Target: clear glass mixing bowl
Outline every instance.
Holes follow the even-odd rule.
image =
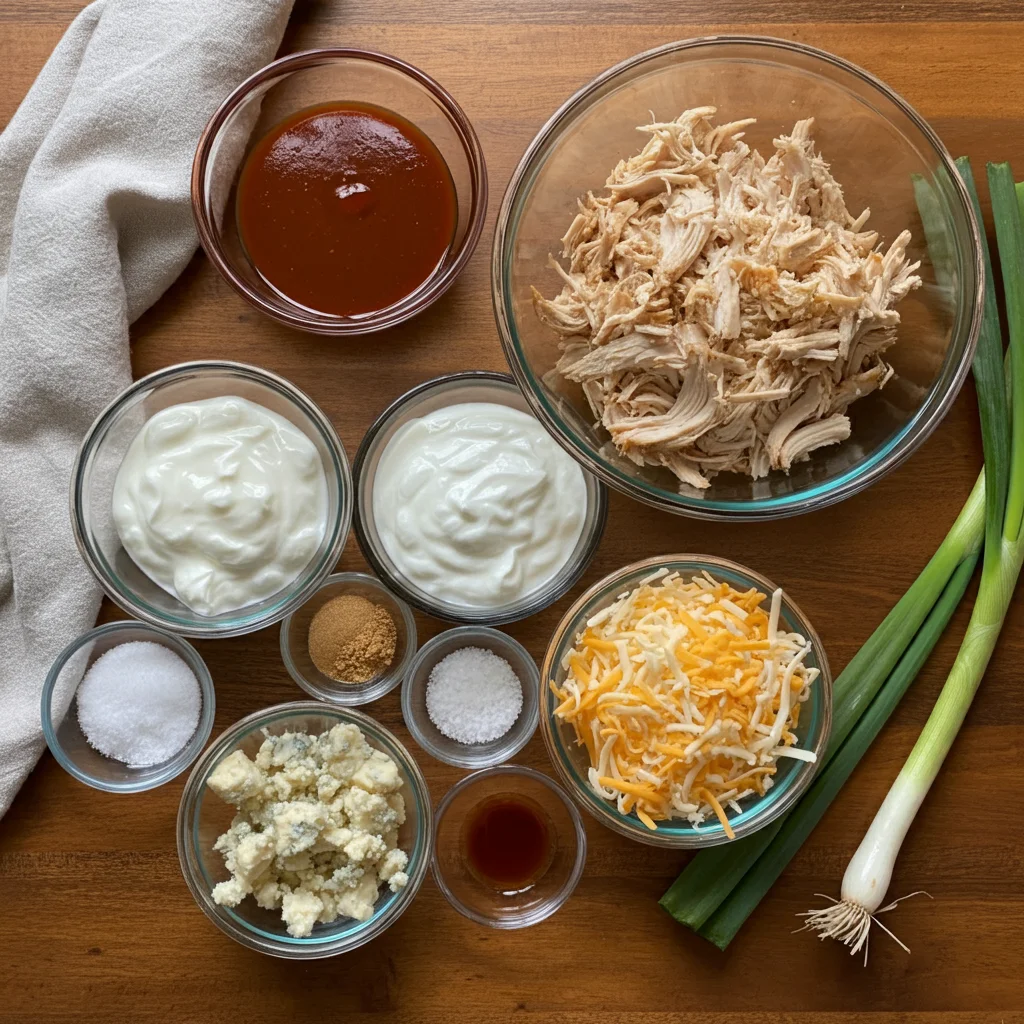
[[[198,905],[221,931],[252,950],[288,959],[316,959],[351,951],[381,934],[407,909],[421,886],[431,860],[432,840],[432,814],[429,790],[415,759],[393,734],[369,716],[358,711],[311,701],[272,706],[242,719],[215,740],[196,765],[186,782],[177,818],[177,846],[180,865],[187,885]],[[344,917],[328,924],[316,923],[310,936],[301,939],[289,935],[278,911],[261,909],[250,896],[233,908],[215,904],[212,895],[213,886],[229,877],[222,854],[212,848],[218,836],[230,826],[236,809],[207,788],[207,780],[220,761],[239,748],[253,759],[264,739],[264,731],[276,736],[289,731],[318,735],[338,724],[354,724],[360,728],[370,746],[387,754],[396,762],[402,777],[407,819],[399,830],[398,846],[409,854],[408,884],[394,893],[383,885],[371,918],[364,922]]]
[[[261,312],[293,328],[338,337],[367,334],[403,323],[433,303],[449,289],[468,262],[481,235],[487,207],[487,173],[482,149],[473,127],[457,102],[440,84],[412,65],[386,54],[351,48],[326,48],[290,54],[261,69],[236,88],[213,115],[200,140],[193,165],[191,190],[193,212],[201,244],[215,267],[235,290]],[[411,293],[384,309],[355,316],[339,316],[312,310],[293,301],[268,285],[247,255],[239,235],[234,210],[237,182],[249,150],[273,127],[304,108],[334,101],[369,102],[391,110],[412,122],[431,139],[444,158],[455,186],[458,217],[453,242],[433,273]]]
[[[459,605],[430,593],[406,575],[391,558],[382,542],[375,520],[373,494],[377,468],[390,440],[405,423],[452,405],[477,402],[496,403],[527,413],[531,412],[521,392],[508,375],[484,371],[464,371],[431,379],[406,392],[385,409],[366,433],[354,459],[355,499],[355,532],[361,550],[377,575],[397,594],[413,606],[437,618],[458,623],[495,626],[526,618],[553,604],[575,584],[586,569],[599,544],[607,518],[607,490],[595,476],[585,472],[586,510],[582,532],[561,569],[541,586],[511,601],[486,607]]]
[[[686,818],[661,821],[654,832],[646,827],[634,812],[622,815],[614,804],[595,794],[588,783],[589,756],[585,747],[577,743],[572,725],[555,718],[556,701],[549,684],[552,680],[559,685],[566,679],[562,658],[574,645],[576,636],[597,613],[662,568],[688,578],[706,572],[740,590],[757,589],[770,597],[777,585],[754,571],[728,560],[706,555],[674,554],[651,557],[627,566],[596,583],[572,605],[554,631],[540,673],[540,724],[545,744],[558,776],[577,802],[601,823],[627,837],[649,845],[670,848],[700,848],[730,842],[718,820],[707,821],[696,829]],[[756,799],[750,798],[741,804],[742,812],[729,818],[737,840],[761,828],[785,813],[804,793],[820,767],[832,726],[832,677],[823,644],[806,616],[783,592],[780,621],[786,630],[802,634],[812,645],[804,664],[820,671],[802,708],[796,732],[798,747],[816,753],[816,762],[779,757],[772,788]]]
[[[346,706],[357,706],[375,701],[402,683],[417,651],[417,628],[411,608],[371,575],[357,572],[331,574],[306,603],[285,618],[280,629],[280,650],[285,667],[295,682],[315,699]],[[309,633],[312,620],[322,607],[335,598],[346,595],[362,597],[385,608],[391,616],[396,628],[396,642],[395,653],[390,663],[374,677],[364,682],[340,681],[322,673],[313,662],[309,646]]]
[[[284,378],[255,366],[225,361],[196,361],[161,369],[133,383],[99,415],[84,438],[72,471],[71,502],[72,525],[80,553],[109,598],[142,621],[187,636],[204,638],[229,637],[251,632],[276,623],[307,601],[334,567],[349,535],[353,502],[351,476],[344,448],[328,418],[310,398]],[[134,562],[122,545],[113,519],[112,496],[117,473],[132,441],[145,422],[156,413],[175,404],[231,395],[243,397],[285,418],[310,439],[319,453],[327,481],[328,508],[325,536],[304,570],[276,594],[240,609],[213,616],[199,615],[157,584]]]
[[[432,870],[439,889],[457,911],[476,923],[502,930],[518,929],[538,924],[559,910],[571,896],[583,874],[587,850],[586,834],[579,812],[561,787],[540,772],[524,766],[507,764],[477,771],[461,779],[445,796],[436,810]],[[520,890],[500,891],[480,878],[467,857],[466,833],[474,812],[482,803],[511,797],[529,805],[546,824],[551,845],[551,863],[535,882]]]
[[[832,504],[866,487],[905,460],[929,435],[949,409],[968,371],[981,319],[983,279],[979,235],[962,182],[938,136],[904,100],[870,73],[828,53],[791,41],[751,36],[718,36],[676,42],[633,57],[603,73],[565,102],[535,137],[513,175],[499,213],[492,255],[492,290],[495,312],[506,358],[534,413],[572,456],[612,486],[652,506],[710,520],[779,518]],[[705,491],[680,490],[669,471],[638,466],[619,454],[593,416],[579,386],[561,378],[554,369],[559,353],[556,336],[537,319],[531,303],[531,284],[545,294],[557,294],[562,282],[548,264],[575,212],[577,196],[601,187],[610,169],[643,145],[635,127],[703,104],[717,106],[720,122],[756,116],[744,140],[770,154],[773,138],[790,130],[797,119],[814,116],[816,142],[844,190],[850,210],[872,209],[869,224],[886,243],[907,227],[913,232],[909,258],[920,261],[923,285],[900,303],[899,339],[887,355],[897,374],[887,386],[851,406],[852,435],[846,442],[817,450],[808,461],[756,481],[738,474],[720,474]],[[917,203],[930,207],[928,245]]]
[[[44,682],[41,698],[41,722],[45,740],[56,760],[73,777],[94,788],[115,793],[135,793],[159,787],[185,771],[200,754],[212,731],[215,712],[214,684],[207,666],[193,646],[179,636],[135,621],[126,620],[109,623],[93,628],[67,645],[54,662]],[[187,743],[167,760],[143,767],[132,767],[103,754],[91,746],[78,721],[77,693],[85,674],[95,661],[115,647],[132,642],[156,643],[178,655],[195,675],[201,694],[201,711],[194,733]]]
[[[493,767],[509,760],[525,747],[536,731],[538,720],[538,670],[533,657],[517,640],[497,629],[481,626],[462,626],[438,634],[420,649],[408,668],[402,690],[402,712],[407,727],[418,745],[436,759],[454,766],[472,769]],[[463,743],[444,735],[431,719],[427,710],[426,692],[432,670],[449,654],[464,648],[479,648],[489,651],[509,664],[521,684],[523,703],[517,719],[505,734],[487,743]]]

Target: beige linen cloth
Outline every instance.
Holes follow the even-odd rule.
[[[128,326],[176,279],[197,246],[188,198],[192,156],[204,125],[225,96],[247,76],[272,59],[280,42],[293,0],[99,0],[85,9],[70,27],[0,138],[0,816],[4,813],[41,752],[40,693],[47,670],[62,647],[94,624],[100,591],[77,553],[68,516],[70,470],[81,438],[99,411],[130,381]]]

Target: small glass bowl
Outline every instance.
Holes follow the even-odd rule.
[[[191,637],[210,638],[243,635],[276,623],[307,600],[334,567],[349,535],[353,504],[351,476],[345,450],[328,418],[310,398],[284,378],[257,367],[227,361],[197,361],[168,367],[144,377],[122,392],[97,418],[85,436],[72,471],[71,519],[79,552],[107,595],[125,610],[149,624]],[[144,423],[157,412],[172,405],[227,395],[240,396],[277,413],[300,429],[319,451],[327,482],[328,506],[327,524],[323,540],[304,571],[278,593],[258,603],[215,616],[203,616],[188,608],[146,575],[123,548],[113,520],[112,495],[116,476],[127,450]]]
[[[584,470],[587,504],[583,529],[574,549],[560,571],[539,588],[514,601],[488,608],[457,605],[429,594],[401,572],[385,550],[378,533],[373,510],[373,487],[379,459],[396,431],[410,421],[451,405],[478,402],[497,403],[533,415],[520,390],[508,375],[486,371],[466,371],[442,376],[426,381],[402,395],[381,414],[366,433],[355,458],[353,474],[356,481],[355,533],[364,555],[377,574],[395,591],[413,606],[437,618],[451,622],[500,625],[530,616],[552,604],[567,592],[585,571],[600,541],[607,517],[607,491],[597,478]]]
[[[432,841],[432,816],[430,794],[418,765],[398,739],[372,718],[358,710],[329,707],[313,700],[277,705],[249,715],[221,734],[198,762],[186,782],[177,818],[177,850],[183,876],[199,907],[221,931],[250,949],[286,959],[317,959],[351,951],[382,934],[409,907],[427,874]],[[395,761],[402,775],[407,817],[399,832],[399,846],[409,854],[408,885],[393,894],[385,884],[375,906],[373,916],[364,922],[343,917],[330,924],[316,924],[310,937],[290,937],[278,911],[259,908],[250,896],[235,907],[218,906],[211,897],[214,885],[230,877],[221,854],[213,849],[214,842],[230,825],[236,809],[208,790],[207,781],[221,760],[239,748],[253,759],[264,739],[263,730],[275,736],[292,730],[317,735],[345,722],[359,726],[371,747],[383,751]]]
[[[290,54],[261,69],[236,88],[218,108],[201,136],[193,164],[191,189],[193,213],[202,247],[225,280],[257,309],[284,324],[304,331],[333,336],[361,335],[398,325],[425,309],[448,290],[465,267],[481,236],[487,205],[487,175],[483,152],[470,121],[451,95],[424,72],[390,55],[352,48],[326,48]],[[249,259],[240,238],[234,213],[237,182],[251,147],[273,127],[305,107],[344,100],[369,102],[389,109],[415,124],[438,147],[449,169],[455,189],[458,218],[453,242],[431,276],[410,294],[382,310],[355,316],[337,316],[299,305],[269,286]]]
[[[587,839],[579,812],[560,786],[538,771],[517,765],[505,765],[476,772],[459,781],[446,795],[436,810],[432,870],[436,883],[453,907],[466,917],[482,925],[505,930],[523,928],[539,923],[556,912],[570,897],[581,877],[586,859]],[[553,847],[553,859],[544,874],[529,889],[505,894],[484,883],[473,874],[467,862],[465,832],[472,811],[486,799],[514,795],[529,800],[546,820]]]
[[[408,605],[389,591],[374,577],[364,573],[347,572],[331,575],[304,605],[286,617],[281,626],[280,643],[282,658],[289,673],[298,685],[313,697],[326,702],[346,706],[362,705],[378,699],[401,683],[417,649],[417,631],[414,617]],[[389,666],[381,673],[366,682],[352,683],[338,681],[320,672],[313,662],[309,652],[308,637],[311,621],[319,609],[330,600],[341,595],[358,595],[386,608],[394,621],[397,633],[395,656]]]
[[[572,605],[554,631],[540,674],[541,732],[555,771],[579,804],[607,827],[640,843],[669,848],[695,848],[719,845],[730,841],[717,819],[696,828],[683,818],[659,822],[655,832],[646,828],[634,812],[626,815],[591,791],[587,776],[590,765],[585,747],[577,744],[572,725],[555,720],[556,701],[548,683],[553,679],[558,685],[566,678],[561,660],[589,619],[662,567],[686,578],[705,572],[742,590],[756,588],[770,597],[777,586],[762,575],[729,560],[705,555],[679,554],[647,558],[609,575],[590,588]],[[795,731],[799,746],[818,755],[815,763],[789,758],[780,758],[773,785],[762,798],[746,801],[742,813],[729,818],[737,840],[758,830],[785,813],[806,790],[821,765],[832,725],[832,677],[823,644],[808,619],[783,591],[780,621],[787,630],[801,633],[812,645],[804,664],[819,670]]]
[[[538,689],[540,677],[535,661],[526,649],[513,638],[498,630],[480,626],[463,626],[446,631],[436,636],[422,647],[408,668],[402,692],[402,712],[406,724],[416,742],[429,754],[442,762],[462,768],[481,769],[500,764],[515,756],[532,737],[537,727],[539,715]],[[446,736],[431,721],[426,709],[426,690],[431,671],[444,658],[456,650],[474,646],[487,650],[507,661],[519,679],[523,695],[522,708],[513,726],[502,736],[488,743],[472,744],[461,743]]]
[[[606,70],[566,100],[540,130],[513,173],[498,214],[492,251],[492,299],[504,354],[535,415],[579,463],[624,494],[666,511],[706,519],[771,519],[823,508],[862,490],[902,463],[925,441],[948,411],[967,376],[981,323],[983,303],[982,243],[966,189],[938,135],[901,96],[868,72],[836,56],[792,40],[741,35],[684,39],[640,53]],[[744,141],[767,156],[773,152],[772,139],[790,131],[798,118],[813,116],[815,142],[842,186],[851,212],[871,208],[867,229],[878,231],[886,245],[907,227],[913,232],[907,259],[920,262],[923,285],[900,302],[899,338],[886,357],[897,373],[886,387],[854,403],[850,409],[852,434],[845,442],[817,449],[808,460],[758,480],[736,473],[719,473],[705,490],[684,486],[666,469],[637,465],[617,450],[596,420],[580,386],[564,379],[555,368],[561,353],[557,336],[535,316],[531,288],[556,295],[563,282],[548,263],[586,190],[600,188],[608,171],[644,144],[635,126],[679,116],[683,110],[703,105],[716,106],[718,124],[755,116],[757,123],[744,128]],[[928,238],[921,217],[928,210]]]
[[[168,632],[134,621],[117,621],[94,628],[72,642],[58,655],[45,680],[41,700],[41,721],[45,740],[56,760],[71,775],[91,787],[108,792],[123,793],[140,792],[158,787],[178,776],[198,757],[211,734],[215,712],[215,693],[212,679],[204,661],[188,642]],[[86,671],[102,655],[121,644],[134,641],[145,641],[159,644],[181,657],[195,675],[201,691],[201,711],[194,734],[184,747],[167,761],[136,769],[104,755],[89,745],[79,724],[77,710],[77,690]]]

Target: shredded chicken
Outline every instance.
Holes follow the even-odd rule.
[[[553,300],[533,289],[534,306],[540,319],[560,336],[559,373],[580,384],[593,411],[622,454],[639,464],[667,467],[685,487],[706,488],[714,474],[731,470],[759,478],[807,459],[812,450],[843,441],[850,435],[849,404],[886,384],[894,372],[882,355],[894,343],[900,318],[893,306],[921,282],[906,254],[911,232],[903,230],[882,253],[877,233],[865,229],[870,210],[852,218],[827,164],[814,149],[811,118],[797,122],[791,134],[774,140],[775,153],[767,161],[742,140],[753,118],[715,126],[713,106],[684,111],[675,121],[644,126],[651,139],[639,154],[617,164],[600,196],[588,191],[561,242],[568,269],[551,259],[564,284]]]

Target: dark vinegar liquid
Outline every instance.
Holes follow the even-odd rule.
[[[465,833],[467,863],[474,876],[484,884],[506,893],[520,892],[535,884],[550,866],[553,856],[550,827],[542,809],[532,801],[512,796],[497,796],[485,800],[472,811],[467,822]]]

